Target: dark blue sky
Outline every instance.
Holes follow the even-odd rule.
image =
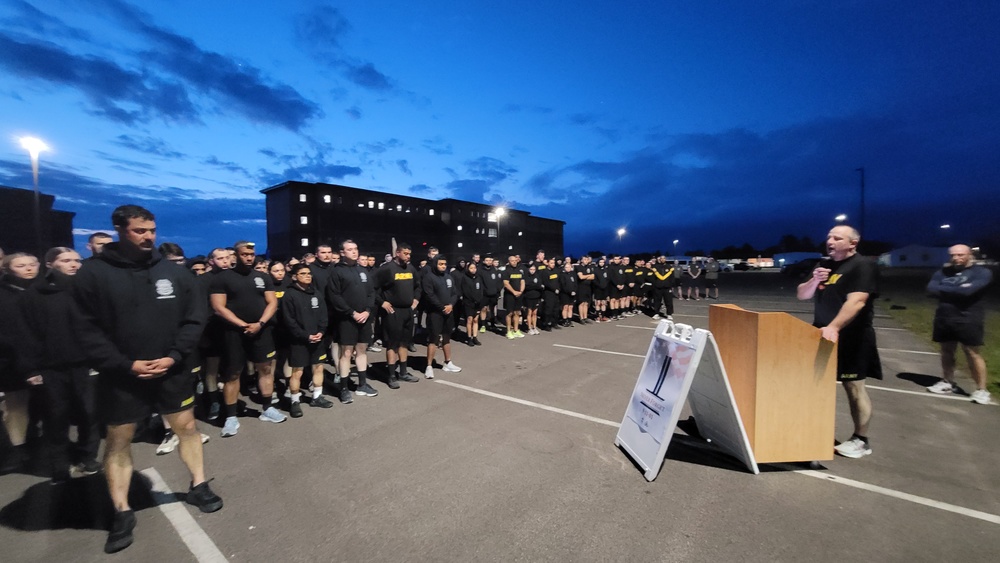
[[[192,254],[242,238],[264,240],[264,207],[260,189],[285,180],[321,181],[430,198],[452,197],[514,207],[565,221],[568,252],[617,248],[615,229],[626,226],[623,250],[669,249],[677,238],[679,251],[749,243],[767,247],[787,232],[820,240],[839,212],[858,222],[860,165],[866,167],[866,238],[906,242],[941,242],[940,224],[950,223],[956,236],[978,237],[997,232],[996,210],[1000,208],[1000,3],[981,1],[788,1],[460,2],[199,2],[141,3],[1,0],[0,5],[0,112],[5,143],[0,143],[0,184],[30,188],[30,165],[16,138],[26,134],[43,138],[53,149],[41,156],[41,190],[58,195],[60,208],[77,212],[78,241],[94,230],[107,230],[114,205],[137,201],[157,212],[162,240],[176,240]]]

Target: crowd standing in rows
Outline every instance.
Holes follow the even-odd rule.
[[[164,433],[157,454],[178,451],[192,478],[186,500],[206,513],[220,510],[224,501],[209,488],[201,446],[211,438],[197,429],[195,414],[221,425],[221,437],[238,436],[242,418],[251,414],[267,424],[304,416],[303,404],[320,411],[335,406],[325,394],[329,390],[341,404],[351,404],[355,397],[378,397],[373,378],[392,390],[421,379],[409,371],[418,343],[426,346],[423,376],[433,380],[436,370],[458,373],[454,345],[483,346],[480,336],[490,331],[511,340],[592,323],[605,323],[639,314],[672,319],[675,299],[718,298],[718,263],[710,258],[684,270],[663,255],[647,262],[620,255],[549,258],[541,250],[526,265],[517,254],[448,259],[431,246],[415,265],[414,249],[401,242],[380,263],[351,240],[320,246],[300,259],[269,260],[257,255],[255,243],[243,240],[190,259],[176,243],[156,244],[155,216],[141,207],[126,204],[111,214],[119,242],[103,232],[90,236],[86,261],[73,248],[55,247],[44,255],[45,274],[37,257],[22,253],[3,256],[0,298],[0,391],[4,392],[6,444],[0,444],[8,470],[29,463],[25,442],[39,428],[32,419],[31,394],[45,396],[34,418],[42,418],[47,458],[53,484],[104,470],[115,512],[105,549],[109,554],[131,545],[136,520],[127,500],[132,471],[131,445],[138,428],[159,414]],[[855,383],[845,383],[856,419],[852,458],[869,453],[863,367],[854,371]],[[834,339],[852,334],[838,312],[844,301],[831,302],[816,325]],[[812,298],[818,289],[832,285],[831,268],[820,268],[800,287],[799,298]],[[829,243],[837,261],[852,257],[859,237],[841,232]],[[369,354],[385,351],[385,369],[373,377]],[[103,464],[96,461],[102,428],[106,442]],[[935,392],[952,392],[951,370]],[[935,278],[937,295],[948,295],[950,285]],[[959,339],[967,353],[979,351],[973,340]],[[77,441],[69,442],[70,424],[77,426]],[[876,290],[859,282],[857,290],[877,295]],[[869,300],[861,317],[871,320]]]

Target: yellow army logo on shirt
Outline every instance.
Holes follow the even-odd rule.
[[[834,274],[829,277],[829,278],[825,283],[825,285],[832,285],[836,284],[838,280],[842,277],[842,274]]]
[[[394,277],[395,280],[406,280],[413,279],[413,274],[410,272],[404,272],[400,273],[396,273]]]

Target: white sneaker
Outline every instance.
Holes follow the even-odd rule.
[[[942,379],[933,385],[926,388],[927,391],[932,393],[939,394],[951,394],[956,390],[956,386],[952,383],[946,380]]]
[[[156,450],[156,455],[166,455],[173,452],[179,444],[179,438],[175,433],[171,432],[166,436]]]
[[[432,366],[428,366],[425,371],[425,378],[430,379],[434,379],[434,374]]]
[[[458,366],[451,361],[447,361],[444,365],[442,369],[446,372],[450,372],[454,373],[461,372],[462,368]]]
[[[983,389],[975,390],[971,395],[971,400],[977,404],[986,405],[993,404],[990,394],[987,390]]]
[[[651,318],[655,320],[660,320],[662,317],[657,313]]]
[[[207,443],[210,439],[209,435],[202,433],[201,434],[201,440],[202,444],[203,444]]]
[[[872,454],[872,448],[859,438],[855,437],[834,447],[837,454],[850,458],[859,458]]]

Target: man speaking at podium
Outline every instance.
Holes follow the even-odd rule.
[[[838,343],[837,373],[846,393],[854,425],[854,432],[851,439],[836,446],[835,451],[844,457],[859,458],[873,453],[867,436],[872,410],[871,402],[863,381],[868,377],[882,379],[882,374],[873,325],[874,300],[878,295],[878,272],[875,264],[856,254],[861,235],[852,226],[840,225],[830,230],[825,243],[829,257],[819,263],[808,280],[797,286],[797,297],[801,300],[814,299],[815,304],[813,325],[820,328],[823,339]]]

